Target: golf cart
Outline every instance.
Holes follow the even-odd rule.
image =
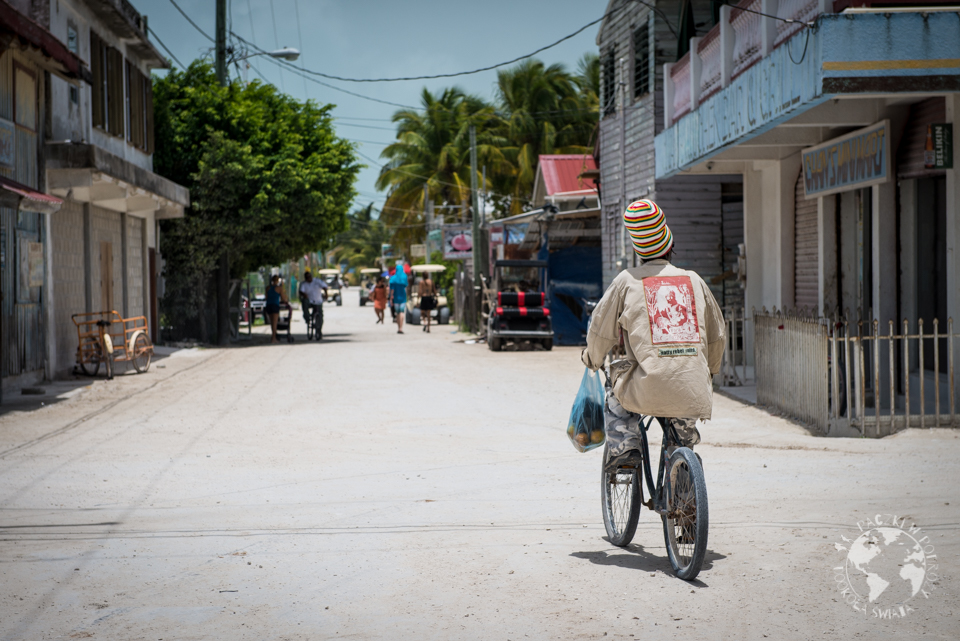
[[[360,306],[364,306],[367,304],[369,295],[376,283],[377,277],[383,272],[377,268],[364,268],[359,270],[360,292]]]
[[[341,278],[341,273],[339,269],[335,268],[318,269],[317,274],[328,285],[326,302],[335,302],[337,306],[342,306],[342,297],[340,288]]]
[[[547,261],[527,260],[497,260],[493,266],[492,293],[496,300],[490,300],[490,312],[487,329],[487,343],[490,350],[499,352],[508,340],[518,343],[528,339],[532,345],[538,343],[546,350],[552,350],[554,337],[549,309],[545,307],[544,273],[548,265]]]
[[[421,325],[420,299],[415,282],[416,277],[445,271],[446,267],[442,265],[428,264],[411,266],[411,272],[414,277],[410,287],[411,291],[406,304],[405,320],[408,325]],[[430,311],[431,318],[438,324],[449,324],[450,314],[447,297],[438,292],[436,296],[436,308]]]

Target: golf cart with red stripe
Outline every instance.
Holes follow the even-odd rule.
[[[509,340],[518,344],[524,341],[540,345],[546,350],[552,349],[554,336],[549,310],[546,306],[544,289],[546,278],[547,261],[529,260],[496,260],[493,270],[492,291],[497,298],[491,303],[487,329],[487,343],[490,350],[499,352]]]

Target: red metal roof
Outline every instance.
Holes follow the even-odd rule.
[[[551,196],[562,193],[589,192],[596,192],[596,185],[593,179],[584,179],[579,176],[585,171],[598,169],[593,155],[587,154],[583,155],[539,155],[539,166],[542,173],[546,195]]]
[[[0,202],[5,206],[18,207],[25,211],[34,211],[42,213],[51,213],[59,209],[63,201],[59,198],[42,193],[13,180],[0,176]]]

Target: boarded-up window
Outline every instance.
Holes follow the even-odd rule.
[[[795,303],[797,307],[817,308],[819,298],[819,290],[818,277],[819,273],[818,224],[818,199],[805,199],[802,172],[796,184],[795,201]]]
[[[152,103],[152,85],[150,79],[139,71],[134,65],[126,61],[126,73],[128,96],[128,119],[129,125],[127,139],[130,143],[148,153],[152,153],[153,138],[152,133],[153,124]]]
[[[93,101],[93,125],[117,136],[123,136],[125,131],[124,122],[125,118],[124,101],[124,62],[122,54],[115,48],[105,43],[91,30],[91,68],[93,79],[92,87]]]

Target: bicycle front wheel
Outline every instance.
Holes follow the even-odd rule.
[[[624,548],[631,542],[636,532],[641,504],[641,495],[639,469],[619,468],[612,472],[601,470],[601,493],[603,520],[609,541],[614,545]],[[605,445],[603,461],[604,465],[608,459],[609,452]]]
[[[665,541],[669,559],[676,575],[683,580],[692,580],[698,575],[703,563],[707,546],[709,521],[707,491],[702,466],[693,451],[681,446],[670,457],[667,470],[671,491],[663,520]]]

